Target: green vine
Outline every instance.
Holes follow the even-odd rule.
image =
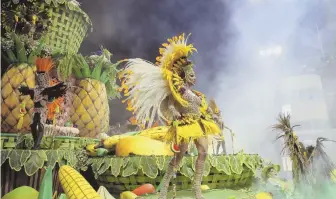
[[[168,156],[134,156],[132,157],[98,157],[90,159],[91,163],[92,169],[96,178],[106,172],[111,172],[109,173],[116,177],[120,176],[125,177],[137,174],[140,171],[148,177],[153,179],[157,177],[160,171],[164,171],[166,168],[166,166],[172,157]],[[250,170],[255,173],[257,169],[261,167],[261,157],[257,155],[241,154],[236,155],[218,156],[208,156],[205,163],[204,176],[208,176],[212,168],[216,168],[218,171],[222,171],[227,175],[233,175],[235,174],[240,175],[246,168]],[[197,156],[186,156],[182,161],[180,165],[177,169],[183,175],[191,179],[195,170],[194,166]]]
[[[28,150],[12,149],[7,150],[1,150],[1,165],[5,163],[8,158],[10,168],[16,171],[20,171],[24,167],[25,172],[28,176],[32,176],[34,174],[43,167],[49,167],[54,168],[57,164],[60,166],[65,165],[69,165],[77,169],[83,170],[87,170],[88,165],[88,158],[84,150],[40,150]]]

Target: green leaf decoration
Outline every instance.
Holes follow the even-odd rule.
[[[22,150],[12,150],[10,154],[9,155],[9,164],[12,169],[16,171],[20,171],[21,170],[21,166],[22,166],[20,161],[22,152]]]
[[[217,167],[216,167],[218,171],[222,171],[226,173],[227,175],[231,175],[230,163],[227,156],[220,156],[216,159],[218,159],[218,163]]]
[[[136,174],[138,171],[139,164],[138,166],[137,162],[138,164],[141,158],[139,157],[132,157],[132,159],[129,159],[127,164],[122,173],[122,177],[126,177]]]
[[[209,159],[210,163],[213,167],[217,167],[218,163],[218,159],[217,156],[208,156],[208,161]]]
[[[16,143],[16,147],[23,142],[24,142],[24,141],[26,137],[26,135],[22,133],[18,135],[17,138]]]
[[[0,166],[4,163],[9,156],[9,155],[11,151],[12,150],[1,150],[1,162]]]
[[[64,156],[65,156],[65,151],[63,150],[59,150],[58,153],[58,161],[57,159],[58,164],[60,167],[67,164],[66,163]]]
[[[116,177],[120,174],[121,167],[122,167],[124,162],[124,158],[111,158],[110,169],[111,167],[111,174]]]
[[[25,147],[29,149],[31,149],[33,147],[34,143],[32,136],[26,136],[25,139]]]
[[[237,156],[237,157],[241,166],[242,165],[245,163],[247,156],[244,154],[243,153],[239,153]]]
[[[191,165],[194,172],[196,170],[195,166],[196,164],[197,156],[192,156],[190,158],[192,163],[191,164],[193,165]]]
[[[32,152],[31,150],[31,155],[27,162],[25,162],[24,167],[25,171],[28,176],[32,176],[37,170],[42,168],[44,166],[44,162],[47,161],[47,156],[45,152],[46,151],[40,150],[33,150]]]
[[[24,165],[25,162],[27,161],[31,154],[31,151],[29,150],[22,150],[22,151],[20,159],[20,164],[21,166]]]
[[[144,174],[148,176],[148,177],[153,179],[157,177],[158,173],[158,167],[156,163],[156,158],[151,156],[142,156],[140,160],[140,166]]]
[[[194,171],[192,169],[192,159],[190,158],[186,159],[185,157],[184,159],[184,163],[181,168],[180,171],[181,174],[191,179],[193,177],[194,173]]]
[[[166,164],[166,157],[164,156],[158,156],[154,157],[156,158],[156,164],[158,167],[158,169],[162,171],[164,167]]]
[[[123,159],[123,163],[122,168],[125,168],[130,160],[130,157],[127,157]]]
[[[207,158],[209,160],[204,162],[205,166],[204,164],[204,169],[203,176],[208,176],[210,174],[211,168],[212,167],[209,159]]]
[[[41,142],[40,148],[44,149],[48,149],[53,148],[53,144],[55,139],[55,137],[43,137],[43,140]]]
[[[245,164],[255,175],[256,170],[256,166],[255,157],[253,156],[247,156],[245,159],[244,165]]]
[[[52,199],[53,194],[52,187],[53,182],[52,172],[52,168],[50,167],[48,167],[43,177],[40,187],[39,192],[38,199]]]
[[[98,171],[104,162],[105,158],[93,158],[92,163],[92,169],[94,173],[94,177],[97,178],[98,178]]]
[[[48,161],[46,166],[52,168],[52,170],[55,166],[56,162],[57,162],[59,157],[57,156],[59,155],[57,150],[48,150],[47,152],[46,150],[47,159]]]
[[[243,169],[243,167],[240,162],[238,157],[236,156],[230,156],[229,158],[231,169],[232,172],[239,175],[242,173]]]
[[[105,159],[104,157],[103,162],[101,166],[98,171],[98,175],[100,175],[104,173],[105,171],[106,173],[106,170],[110,167],[112,159],[106,158]]]
[[[75,167],[77,162],[77,158],[75,153],[71,152],[69,152],[71,153],[67,152],[65,153],[64,154],[64,158],[65,158],[67,162],[67,166],[68,165],[72,167]]]

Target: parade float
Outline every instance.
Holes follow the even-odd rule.
[[[155,198],[162,187],[162,182],[168,163],[179,149],[164,142],[168,127],[157,122],[148,130],[134,119],[130,120],[132,126],[137,126],[137,131],[124,132],[118,135],[109,136],[109,113],[108,99],[120,97],[119,88],[116,82],[116,77],[119,71],[116,67],[125,60],[115,63],[111,62],[111,52],[103,48],[88,57],[77,53],[84,38],[91,29],[92,24],[86,13],[80,9],[79,4],[73,0],[42,0],[20,1],[8,0],[2,2],[1,18],[2,22],[2,63],[8,68],[1,76],[1,193],[4,199],[29,198],[34,199],[65,198],[76,199],[113,198],[112,195],[125,199],[140,197]],[[217,198],[224,195],[228,198],[242,198],[251,197],[268,199],[273,197],[268,193],[252,189],[258,180],[257,175],[258,171],[262,171],[262,181],[266,182],[279,172],[279,166],[266,163],[259,155],[240,152],[226,155],[224,141],[220,139],[223,146],[224,154],[212,154],[210,149],[204,164],[204,170],[201,189],[207,193],[206,198]],[[171,183],[170,195],[178,192],[180,197],[192,187],[192,181],[194,177],[197,154],[191,144],[187,154],[176,170],[176,177]],[[94,177],[89,179],[83,178],[89,174]],[[214,107],[215,114],[221,113]]]

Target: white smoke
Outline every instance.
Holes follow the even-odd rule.
[[[218,53],[217,64],[227,64],[225,71],[218,70],[216,80],[219,84],[216,94],[216,99],[221,107],[225,123],[236,133],[235,144],[236,151],[242,149],[246,152],[257,153],[266,158],[271,159],[275,162],[279,162],[280,143],[274,142],[276,134],[270,127],[275,123],[277,115],[281,112],[280,94],[281,81],[285,75],[300,71],[305,63],[304,56],[315,56],[318,61],[322,57],[316,30],[301,24],[306,21],[318,24],[320,19],[316,13],[325,11],[315,7],[325,8],[327,2],[315,0],[247,0],[245,1],[225,1],[226,5],[230,7],[231,13],[229,28],[235,33],[235,39],[228,44],[224,43]],[[334,30],[335,26],[327,21],[328,25],[324,26],[324,29],[319,29],[320,36],[324,36],[324,41],[321,45],[328,46],[329,50],[333,47],[329,44],[336,39],[330,37],[330,30]],[[228,143],[228,152],[232,147],[230,134],[226,133]],[[324,135],[315,135],[332,138],[336,136],[329,133]],[[299,49],[297,44],[314,46]],[[301,41],[297,42],[298,37]]]

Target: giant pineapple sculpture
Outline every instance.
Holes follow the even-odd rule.
[[[20,96],[17,89],[21,84],[31,88],[35,87],[35,58],[41,54],[42,49],[47,53],[60,53],[64,54],[71,53],[77,53],[81,43],[86,35],[91,23],[89,17],[79,8],[78,4],[75,0],[59,1],[39,1],[35,0],[29,1],[20,1],[2,0],[1,21],[1,44],[2,56],[1,101],[1,131],[10,133],[29,132],[30,128],[29,126],[31,119],[33,104],[32,100],[27,96]],[[24,114],[20,113],[20,109],[23,110]]]
[[[35,74],[36,68],[34,64],[34,53],[38,53],[41,49],[37,49],[38,42],[32,43],[29,47],[29,49],[24,47],[26,43],[25,37],[17,35],[13,33],[2,38],[2,56],[7,62],[11,64],[3,75],[1,79],[1,130],[4,132],[28,132],[31,119],[33,103],[29,96],[20,96],[18,89],[22,84],[32,88],[35,87]],[[24,111],[28,113],[23,115],[23,124],[18,128],[17,124],[19,123],[20,117],[20,109],[24,109]],[[25,51],[34,51],[29,54]],[[20,106],[21,103],[24,106]]]
[[[80,132],[80,137],[97,137],[102,133],[107,133],[109,126],[109,110],[108,99],[120,96],[117,91],[118,87],[116,83],[116,75],[118,72],[117,67],[121,61],[113,65],[110,61],[111,53],[105,49],[102,49],[98,54],[87,57],[83,57],[82,55],[76,55],[72,58],[75,59],[74,64],[72,67],[73,75],[77,78],[73,91],[73,101],[70,113],[72,123],[76,125]]]

